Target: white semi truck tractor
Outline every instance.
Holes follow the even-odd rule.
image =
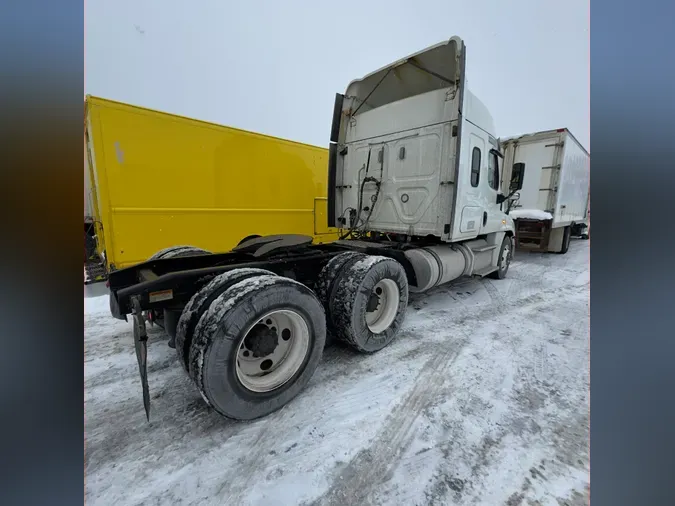
[[[342,229],[341,240],[328,244],[312,244],[312,237],[289,235],[254,238],[226,253],[157,259],[110,273],[111,311],[118,319],[133,314],[134,338],[141,375],[146,413],[149,417],[149,390],[146,361],[147,341],[143,312],[152,310],[172,313],[177,323],[166,331],[174,337],[179,360],[208,404],[222,415],[237,419],[251,419],[266,415],[287,403],[304,388],[318,365],[328,336],[344,341],[359,352],[373,353],[388,345],[402,328],[410,292],[422,292],[464,276],[489,276],[500,279],[506,275],[512,256],[514,223],[502,209],[507,196],[500,192],[502,161],[491,116],[486,107],[467,89],[465,72],[466,48],[461,38],[454,37],[384,67],[350,83],[344,93],[336,96],[330,143],[328,225]],[[513,170],[522,182],[523,163]]]

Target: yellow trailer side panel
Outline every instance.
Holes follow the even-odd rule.
[[[336,239],[336,230],[326,227],[326,208],[328,151],[321,148],[149,110],[94,97],[87,97],[87,130],[96,196],[94,200],[103,229],[107,263],[121,268],[144,261],[157,251],[170,246],[188,244],[216,252],[230,250],[247,236],[289,233],[313,235],[318,243]]]

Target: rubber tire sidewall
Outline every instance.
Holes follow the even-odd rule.
[[[363,258],[367,255],[356,251],[347,251],[336,255],[331,258],[322,269],[317,279],[315,286],[315,293],[326,309],[327,313],[327,322],[333,323],[330,317],[329,306],[329,301],[336,281],[347,264],[352,261],[358,258]]]
[[[325,314],[321,303],[308,287],[289,279],[276,276],[262,276],[256,279],[271,278],[277,280],[259,289],[253,288],[246,291],[248,279],[232,286],[213,303],[215,308],[225,300],[235,298],[241,299],[234,303],[221,315],[216,311],[204,315],[197,329],[204,344],[193,342],[194,349],[190,356],[191,373],[204,398],[217,412],[227,417],[242,420],[249,420],[268,415],[287,404],[303,390],[313,375],[321,359],[325,342]],[[243,387],[236,374],[236,360],[240,343],[246,331],[265,314],[277,309],[290,309],[303,316],[309,328],[309,343],[307,355],[295,375],[283,385],[270,392],[262,393],[253,392]],[[195,367],[200,358],[193,353],[200,350],[202,359],[201,371]]]
[[[175,348],[184,371],[189,372],[189,352],[196,327],[201,317],[217,297],[235,284],[245,279],[263,275],[276,275],[272,272],[262,269],[250,268],[232,269],[217,276],[193,295],[183,310],[177,324],[175,335]]]
[[[115,318],[119,320],[127,321],[126,314],[122,314],[120,308],[119,303],[115,295],[114,296],[111,290],[109,293],[109,306],[111,315]]]
[[[323,305],[326,313],[326,323],[327,329],[326,346],[331,345],[337,339],[336,325],[332,313],[330,305],[331,295],[334,293],[335,283],[343,270],[348,263],[358,258],[363,258],[367,255],[354,251],[346,251],[332,257],[322,269],[315,284],[315,293]]]
[[[178,322],[181,315],[181,311],[179,311],[168,309],[164,309],[162,313],[162,317],[164,328],[165,333],[169,336],[170,340],[175,342],[176,335]]]
[[[330,299],[330,305],[335,321],[337,336],[356,350],[363,353],[374,353],[389,345],[400,329],[404,322],[408,303],[408,282],[404,268],[395,260],[388,257],[377,257],[377,261],[369,265],[373,260],[372,256],[353,259],[344,267],[335,283]],[[385,278],[394,280],[399,288],[399,303],[396,315],[391,325],[381,333],[375,334],[368,327],[366,320],[366,308],[371,291],[377,283]]]
[[[563,239],[561,249],[558,253],[559,254],[565,254],[568,252],[571,241],[571,228],[570,226],[566,226],[564,231],[563,234]]]
[[[506,276],[510,267],[510,261],[506,268],[504,271],[502,268],[502,257],[503,251],[507,244],[510,246],[510,260],[512,259],[514,254],[513,243],[511,236],[505,236],[500,247],[499,254],[498,266],[498,270],[491,273],[489,276],[494,279],[504,279]]]

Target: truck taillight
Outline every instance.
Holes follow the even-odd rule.
[[[562,129],[558,129],[557,132],[560,133],[564,132],[567,130],[564,128],[560,128]]]

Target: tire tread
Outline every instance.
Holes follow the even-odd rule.
[[[216,297],[238,282],[250,277],[265,275],[276,275],[272,272],[263,269],[251,268],[242,268],[229,271],[217,276],[194,294],[182,312],[176,330],[175,344],[179,360],[185,371],[189,372],[189,351],[198,321]]]
[[[398,314],[391,327],[382,333],[387,335],[386,347],[391,341],[404,321],[408,298],[408,290],[407,279],[402,266],[395,260],[385,256],[365,255],[362,257],[356,257],[349,260],[343,268],[334,284],[329,303],[335,322],[337,337],[345,342],[356,350],[363,353],[372,353],[382,348],[370,349],[365,347],[353,324],[354,312],[360,308],[355,308],[358,293],[362,288],[362,283],[366,275],[373,269],[382,264],[389,264],[394,272],[398,272],[401,289]],[[369,342],[371,335],[365,339],[365,345]]]

